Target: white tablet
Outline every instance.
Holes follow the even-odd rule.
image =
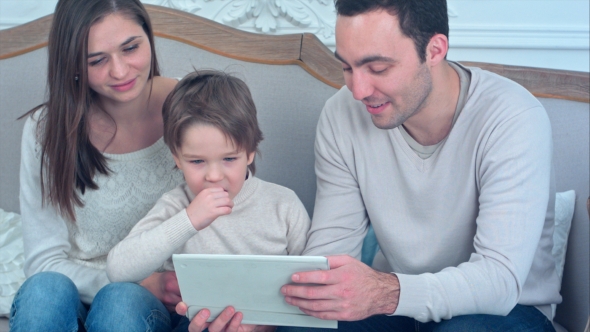
[[[172,256],[180,288],[182,299],[188,306],[187,317],[190,319],[203,308],[208,308],[211,312],[210,322],[216,317],[229,305],[244,314],[242,324],[337,328],[337,320],[322,320],[305,314],[296,307],[286,303],[280,289],[283,285],[291,283],[291,274],[298,272],[317,270],[329,270],[328,258],[321,256],[281,256],[259,255],[217,255],[195,254],[178,254]]]

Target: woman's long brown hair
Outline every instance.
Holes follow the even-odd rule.
[[[97,103],[97,94],[89,88],[87,72],[88,37],[91,26],[108,15],[114,13],[121,13],[136,21],[142,27],[149,39],[151,50],[151,69],[149,78],[160,75],[155,50],[152,26],[147,12],[139,0],[60,0],[56,7],[48,42],[48,58],[47,99],[46,103],[30,111],[25,115],[31,115],[41,107],[37,130],[41,139],[41,188],[44,206],[48,203],[54,206],[63,217],[75,221],[75,206],[84,206],[81,196],[87,189],[96,190],[98,186],[93,178],[98,173],[107,175],[109,171],[105,156],[90,143],[87,120],[90,108]]]

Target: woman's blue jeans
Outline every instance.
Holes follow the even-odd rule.
[[[95,297],[91,305],[87,306],[80,301],[78,291],[74,283],[65,275],[55,272],[41,272],[27,279],[16,294],[11,308],[9,325],[12,332],[27,331],[164,331],[170,331],[170,315],[162,303],[144,287],[133,283],[115,283],[109,284],[102,288]]]

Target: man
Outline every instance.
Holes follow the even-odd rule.
[[[316,140],[316,171],[318,186],[315,210],[305,255],[329,255],[330,271],[301,272],[292,276],[293,283],[314,283],[322,286],[286,285],[281,290],[287,302],[316,317],[339,320],[339,329],[355,331],[367,330],[388,331],[398,330],[499,331],[553,331],[551,305],[561,301],[552,250],[554,190],[551,167],[552,144],[549,120],[541,104],[523,88],[515,83],[477,68],[467,68],[445,59],[448,48],[448,20],[445,0],[336,0],[336,56],[342,63],[346,85],[327,102],[319,121]],[[362,243],[369,224],[373,225],[382,253],[379,268],[389,273],[378,272],[359,262]]]

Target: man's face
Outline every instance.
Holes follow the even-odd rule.
[[[342,61],[345,81],[348,88],[353,94],[354,98],[363,102],[371,115],[373,123],[380,129],[391,129],[399,126],[426,106],[432,87],[432,77],[426,62],[421,64],[413,40],[403,34],[399,26],[397,16],[391,15],[385,11],[379,10],[349,17],[339,15],[336,24],[336,57]]]

